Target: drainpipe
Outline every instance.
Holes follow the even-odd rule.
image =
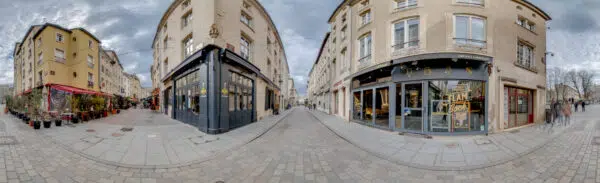
[[[349,40],[349,48],[346,49],[349,50],[349,55],[345,57],[350,57],[349,62],[350,60],[348,75],[352,75],[353,65],[354,62],[353,51],[354,46],[353,41],[353,28],[352,19],[353,15],[352,8],[348,3],[347,7],[348,11],[346,15],[348,18],[347,19],[348,23],[349,21],[347,30],[349,31],[348,42]],[[347,97],[346,95],[349,106],[348,107],[353,110],[354,104],[352,101],[352,95],[353,97],[352,88],[352,78],[349,78],[350,82],[348,89],[349,96],[348,94]],[[352,114],[352,110],[348,110],[348,115],[347,120],[349,121],[351,118]]]

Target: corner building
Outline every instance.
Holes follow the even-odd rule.
[[[319,55],[331,55],[325,61],[332,66],[328,69],[331,77],[329,89],[310,90],[318,86],[309,86],[310,96],[331,91],[330,102],[331,113],[349,120],[378,128],[399,131],[439,135],[455,135],[486,134],[540,123],[544,120],[546,73],[545,63],[546,49],[546,24],[551,18],[539,8],[525,0],[445,0],[439,1],[423,0],[344,0],[328,19],[331,27],[325,48],[321,48]],[[310,85],[317,79],[311,74]]]
[[[207,133],[222,133],[277,113],[277,107],[282,110],[289,95],[287,89],[290,83],[283,81],[290,77],[284,49],[279,34],[270,17],[262,5],[257,0],[175,0],[170,6],[159,23],[152,47],[154,51],[154,62],[151,68],[153,84],[159,91],[160,110],[171,117],[194,126]]]

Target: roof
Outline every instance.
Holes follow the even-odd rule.
[[[515,1],[522,1],[524,4],[529,6],[543,16],[547,21],[552,20],[550,16],[544,11],[540,8],[535,5],[528,0],[512,0]],[[336,8],[333,12],[328,20],[328,22],[332,22],[336,14],[340,11],[341,7],[352,0],[342,0],[342,1]]]
[[[327,42],[331,32],[327,32],[323,40],[320,48],[319,51],[318,55],[315,62],[314,63],[309,73],[309,77],[312,72],[314,68],[317,64],[318,63],[323,52],[324,47]]]
[[[22,44],[23,43],[24,43],[27,37],[34,28],[39,27],[42,25],[34,25],[30,26],[30,27],[26,33],[23,37],[21,41],[16,43],[17,46],[18,44],[19,48]],[[16,50],[17,52],[17,48],[16,46],[13,53],[15,53]]]
[[[72,33],[73,30],[78,30],[83,32],[91,37],[95,40],[100,43],[101,41],[88,31],[83,28],[78,27],[70,30],[63,27],[59,25],[50,23],[45,23],[36,33],[33,37],[36,38],[44,29],[48,27],[53,27],[62,30],[66,32]]]

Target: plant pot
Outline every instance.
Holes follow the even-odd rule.
[[[32,124],[33,124],[33,128],[37,130],[38,128],[39,130],[41,126],[41,122],[39,121],[33,121]]]
[[[120,114],[120,110],[117,110],[117,114]]]
[[[55,126],[58,126],[56,127],[61,126],[62,126],[62,120],[57,119],[56,121],[55,119]]]
[[[117,110],[115,109],[113,109],[112,112],[112,114],[117,114]]]
[[[107,111],[103,111],[103,117],[107,117],[108,116],[108,112]]]
[[[44,128],[50,128],[52,123],[51,121],[43,121],[43,124]]]
[[[79,119],[77,117],[73,117],[71,120],[71,122],[75,124],[79,123]]]

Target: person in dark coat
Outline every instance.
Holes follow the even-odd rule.
[[[586,102],[584,101],[581,102],[582,108],[582,112],[586,112],[585,111]]]
[[[554,102],[552,108],[553,114],[554,116],[553,123],[556,122],[557,119],[560,118],[561,109],[562,109],[560,102]]]

